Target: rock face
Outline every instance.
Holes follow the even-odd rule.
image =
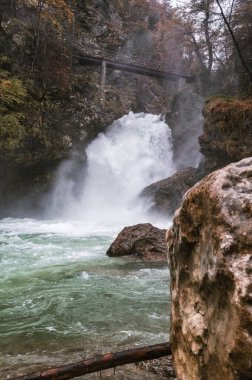
[[[163,214],[173,214],[175,210],[179,207],[183,196],[186,191],[202,178],[201,173],[197,169],[193,168],[187,168],[177,172],[172,176],[166,179],[157,182],[145,188],[140,195],[151,199],[154,203],[153,211],[157,211]]]
[[[159,229],[155,227],[148,223],[144,224],[138,224],[133,226],[125,227],[119,234],[115,240],[111,245],[108,250],[106,254],[111,257],[120,256],[135,255],[146,261],[166,261],[166,251],[165,234],[165,230]]]
[[[235,162],[244,158],[252,156],[252,100],[241,100],[233,98],[223,97],[215,97],[209,99],[206,103],[203,112],[205,119],[203,130],[203,134],[199,139],[202,154],[205,156],[205,164],[206,170],[211,171],[224,166],[232,162]]]
[[[4,53],[0,59],[0,82],[7,78],[13,81],[13,88],[16,89],[18,83],[18,94],[23,96],[14,109],[12,104],[10,109],[4,104],[0,85],[0,103],[1,108],[0,123],[0,198],[6,200],[0,204],[0,217],[22,215],[27,215],[25,206],[25,214],[20,208],[28,194],[31,215],[40,211],[38,205],[42,196],[50,190],[59,164],[66,159],[77,157],[77,170],[85,148],[99,133],[104,131],[112,122],[126,114],[131,110],[135,112],[150,112],[158,114],[167,112],[172,94],[176,91],[176,85],[166,87],[162,80],[119,71],[108,68],[105,88],[106,98],[105,107],[101,106],[101,97],[100,86],[101,78],[100,67],[80,65],[79,59],[73,57],[71,65],[67,57],[70,52],[67,40],[72,32],[68,32],[59,45],[65,46],[64,63],[58,61],[57,54],[47,67],[59,69],[59,84],[55,76],[42,85],[43,80],[40,76],[43,70],[40,66],[32,70],[34,55],[33,47],[34,32],[25,26],[25,20],[34,19],[34,2],[25,2],[24,10],[21,6],[14,16],[12,8],[14,2],[4,1],[0,8],[0,50]],[[126,49],[127,41],[133,43],[134,33],[124,12],[120,12],[121,2],[95,0],[91,1],[76,1],[75,40],[100,51],[103,46],[110,49]],[[13,122],[21,112],[20,120]],[[5,117],[5,126],[1,119]]]
[[[218,169],[232,162],[238,161],[244,158],[252,156],[252,100],[239,100],[234,98],[220,97],[215,97],[208,100],[205,105],[203,112],[205,119],[203,129],[203,134],[199,137],[200,149],[204,157],[201,163],[197,169],[191,168],[180,170],[173,176],[149,186],[142,192],[142,196],[147,196],[152,199],[154,204],[153,209],[166,213],[171,214],[180,206],[183,196],[188,189],[205,176],[214,170]],[[183,129],[183,123],[186,123],[181,116],[174,115],[171,125],[176,124],[172,127],[175,150],[175,161],[178,167],[183,166],[183,162],[178,163],[178,153],[185,164],[191,162],[186,160],[186,154],[182,154],[181,151],[185,144],[186,137],[191,133],[186,128],[185,133],[185,138],[181,140],[181,136]],[[185,116],[189,111],[189,106],[191,103],[185,101]],[[191,128],[193,136],[200,129]],[[191,119],[188,119],[188,125],[191,126],[193,118],[191,113]],[[192,149],[196,149],[195,140]],[[177,107],[184,108],[179,103]],[[188,150],[192,143],[189,141]],[[200,99],[198,99],[198,107],[200,103]],[[196,119],[196,124],[200,121]],[[177,126],[181,123],[180,127]]]
[[[175,215],[173,227],[168,231],[167,236],[171,277],[172,312],[171,317],[171,337],[174,361],[178,380],[215,380],[220,379],[231,380],[240,379],[247,380],[252,378],[252,273],[252,157],[228,166],[209,175],[196,185],[185,195],[181,209]]]

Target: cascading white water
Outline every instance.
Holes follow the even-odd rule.
[[[25,372],[36,372],[42,367],[62,365],[70,360],[77,362],[81,356],[90,356],[102,348],[103,352],[117,351],[138,345],[153,344],[168,340],[169,321],[168,269],[161,264],[136,262],[129,259],[107,258],[105,252],[123,226],[138,222],[156,221],[146,215],[147,205],[137,196],[144,187],[172,173],[172,148],[169,128],[159,116],[130,113],[114,123],[105,133],[99,135],[86,150],[88,167],[83,169],[83,177],[76,183],[76,160],[68,160],[60,167],[53,196],[45,200],[45,207],[52,211],[50,220],[8,218],[0,221],[0,288],[4,290],[0,294],[0,351],[1,375],[11,378]],[[166,228],[170,221],[165,220]]]
[[[145,186],[168,176],[173,172],[172,161],[172,149],[170,129],[160,116],[141,113],[137,114],[131,113],[116,121],[107,129],[106,133],[101,133],[88,147],[86,151],[88,163],[84,186],[78,199],[74,199],[71,190],[72,184],[66,177],[66,166],[62,167],[58,177],[58,185],[55,190],[55,197],[64,199],[63,215],[68,218],[84,219],[93,222],[120,222],[124,224],[149,220],[146,214],[148,206],[144,200],[140,199],[138,195]]]

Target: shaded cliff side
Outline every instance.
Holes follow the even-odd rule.
[[[207,100],[203,110],[204,119],[203,134],[199,137],[200,151],[204,156],[198,168],[187,168],[179,171],[171,177],[148,186],[142,193],[142,195],[151,198],[154,204],[153,209],[163,213],[172,215],[176,209],[180,206],[183,196],[188,189],[210,172],[214,170],[222,167],[229,163],[248,157],[252,156],[252,99],[239,99],[228,97],[217,96]]]
[[[62,160],[72,157],[76,162],[74,170],[70,175],[73,179],[78,178],[78,170],[83,167],[85,146],[114,121],[131,110],[156,113],[166,113],[176,85],[160,80],[107,69],[106,94],[106,106],[101,108],[100,77],[100,67],[80,66],[73,54],[71,39],[75,38],[95,48],[123,49],[130,54],[137,48],[141,50],[138,33],[137,19],[129,21],[130,13],[121,9],[118,3],[97,0],[93,2],[77,2],[75,16],[66,21],[66,16],[60,13],[46,20],[42,19],[40,40],[36,28],[36,12],[29,6],[20,9],[13,15],[7,2],[5,7],[0,6],[0,46],[2,54],[0,56],[0,113],[0,135],[1,139],[0,150],[0,196],[2,200],[0,210],[2,216],[17,213],[18,205],[24,202],[23,198],[28,196],[28,209],[39,208],[40,195],[48,191],[53,181],[55,171]],[[62,26],[53,33],[53,27],[60,20]],[[146,30],[142,35],[149,35],[148,24]],[[143,20],[147,11],[143,6]],[[152,51],[151,45],[147,50]]]
[[[199,139],[201,151],[205,158],[204,164],[206,172],[211,171],[224,166],[232,162],[235,162],[244,158],[252,156],[252,99],[245,100],[228,97],[213,97],[206,101],[206,102],[203,112],[205,119],[203,131],[203,135]]]

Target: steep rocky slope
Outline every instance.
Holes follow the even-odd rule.
[[[190,190],[185,196],[181,207],[175,215],[173,226],[167,233],[169,264],[170,262],[172,307],[171,318],[171,339],[173,351],[173,356],[178,380],[197,380],[201,379],[210,380],[223,379],[228,380],[251,379],[252,375],[251,355],[252,351],[252,312],[251,308],[252,258],[252,158],[247,158],[210,174]]]
[[[207,101],[203,110],[203,114],[205,118],[203,134],[199,139],[202,154],[205,156],[205,167],[206,171],[214,170],[227,164],[233,162],[252,156],[252,99],[242,100],[229,97],[213,97]]]
[[[227,164],[248,157],[252,156],[252,103],[251,99],[244,100],[240,99],[224,97],[213,97],[206,101],[203,111],[204,118],[203,133],[199,138],[200,150],[204,156],[198,168],[197,169],[189,168],[179,170],[176,174],[169,178],[147,187],[141,195],[149,197],[153,200],[154,204],[153,208],[166,214],[173,214],[176,209],[180,206],[183,196],[188,189],[210,172]]]
[[[99,48],[103,46],[107,48],[132,50],[134,21],[123,18],[124,13],[112,2],[96,0],[92,2],[76,2],[77,10],[74,24],[70,25],[65,37],[56,43],[54,34],[49,38],[46,56],[44,67],[40,68],[38,60],[34,62],[34,40],[36,33],[27,20],[34,20],[34,13],[29,7],[12,14],[7,4],[0,8],[0,46],[3,53],[0,57],[0,75],[1,79],[0,92],[0,111],[3,116],[0,120],[0,134],[1,138],[0,149],[0,198],[5,200],[1,204],[1,216],[16,213],[18,204],[24,202],[23,197],[29,195],[29,209],[38,208],[40,195],[50,189],[56,169],[62,160],[72,157],[76,162],[73,178],[78,177],[77,171],[85,159],[84,154],[85,146],[116,119],[131,111],[152,112],[158,114],[167,112],[175,85],[168,85],[164,81],[107,69],[106,94],[105,108],[101,106],[100,82],[101,78],[100,67],[80,66],[78,60],[71,55],[71,38],[74,27],[74,38],[95,48]],[[58,57],[50,55],[49,50],[62,49]],[[127,29],[130,21],[131,30]],[[66,40],[66,46],[62,43]]]

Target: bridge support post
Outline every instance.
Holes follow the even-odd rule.
[[[186,80],[184,78],[180,78],[178,81],[178,90],[181,91],[186,87]]]
[[[101,94],[100,92],[101,100],[101,107],[104,108],[105,108],[105,102],[106,98],[105,93],[106,77],[106,61],[104,60],[102,61],[101,76]]]

